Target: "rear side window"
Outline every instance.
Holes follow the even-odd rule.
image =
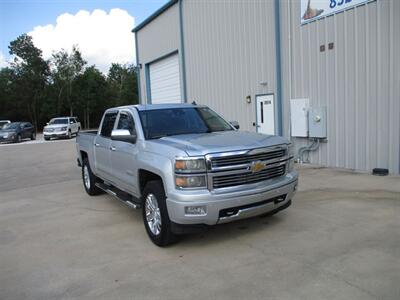
[[[131,135],[135,133],[135,127],[133,118],[131,114],[122,112],[120,115],[120,116],[118,124],[117,129],[124,129],[129,130],[129,131]]]
[[[113,129],[117,114],[116,112],[111,112],[113,113],[107,113],[104,117],[104,118],[101,130],[101,136],[106,137],[111,137],[111,133]]]

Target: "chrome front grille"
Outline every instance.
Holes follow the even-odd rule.
[[[265,169],[256,173],[252,173],[251,171],[247,171],[242,173],[229,175],[213,176],[213,188],[219,188],[235,186],[244,184],[248,184],[255,183],[277,177],[281,176],[285,174],[285,164],[283,164]]]
[[[217,157],[212,159],[211,164],[212,162],[212,167],[218,167],[231,166],[245,164],[249,164],[254,161],[267,161],[269,160],[283,157],[285,155],[285,151],[284,149],[281,149],[277,150],[263,153],[242,155],[236,155],[225,157]]]
[[[260,182],[285,175],[286,171],[286,166],[289,159],[287,145],[282,145],[270,147],[224,153],[218,153],[206,155],[206,158],[208,170],[207,174],[208,178],[208,186],[209,190],[223,188],[227,188]],[[256,163],[258,168],[253,168]]]

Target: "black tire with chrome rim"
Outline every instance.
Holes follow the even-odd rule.
[[[154,244],[161,247],[166,246],[174,242],[177,239],[171,230],[171,222],[169,218],[166,203],[166,198],[162,183],[161,181],[157,180],[148,182],[145,187],[142,195],[143,205],[142,211],[144,224],[148,235]]]
[[[92,170],[91,170],[89,162],[87,158],[83,158],[82,169],[82,175],[83,183],[85,190],[88,194],[92,196],[100,194],[104,192],[96,186],[97,177],[93,174]]]

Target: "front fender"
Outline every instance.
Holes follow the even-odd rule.
[[[168,198],[168,194],[175,189],[174,177],[173,170],[172,162],[170,158],[161,155],[156,153],[150,152],[143,152],[140,158],[140,161],[138,165],[138,187],[140,181],[139,174],[139,170],[145,170],[153,173],[161,177],[166,195]]]

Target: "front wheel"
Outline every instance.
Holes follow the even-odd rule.
[[[101,194],[103,191],[95,185],[97,180],[97,178],[93,173],[90,167],[89,160],[86,158],[83,159],[82,170],[82,177],[83,183],[85,190],[88,194],[92,196]]]
[[[144,224],[148,235],[154,244],[161,247],[166,246],[174,242],[176,238],[171,229],[171,222],[169,218],[166,203],[166,198],[163,187],[162,182],[157,180],[148,182],[145,187],[143,193],[143,207],[142,211]]]
[[[71,139],[72,138],[72,134],[70,129],[68,132],[68,137],[67,135],[68,139]]]

